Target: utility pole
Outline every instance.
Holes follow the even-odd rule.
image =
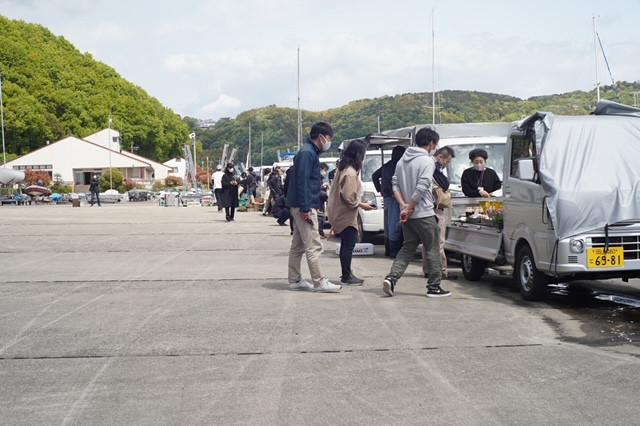
[[[596,16],[592,16],[593,26],[593,32],[594,54],[594,60],[595,76],[596,88],[597,102],[600,102],[600,85],[598,73],[598,60],[597,43],[597,39]]]
[[[435,13],[433,8],[432,11],[432,125],[435,127],[436,106],[435,101],[436,100],[435,93],[435,36],[434,17]]]
[[[111,133],[112,119],[111,115],[109,115],[108,124],[108,134],[109,162],[109,174],[110,186],[110,190],[113,190],[112,167],[112,158],[111,151],[112,153],[111,144],[112,140]]]
[[[196,132],[194,132],[189,135],[189,137],[190,135],[192,140],[193,138],[193,177],[195,178],[198,173],[198,155],[196,152]]]
[[[640,92],[636,92],[638,91],[634,92],[633,93],[634,102],[633,100],[633,106],[637,108],[640,107]]]
[[[3,77],[1,73],[0,76],[0,114],[1,132],[2,138],[3,160],[3,167],[7,166],[6,165],[6,147],[5,143],[4,120],[3,110],[2,87]]]
[[[206,159],[206,163],[207,179],[207,191],[210,191],[210,184],[209,167],[209,158],[207,155]]]
[[[380,114],[378,114],[377,119],[377,126],[378,134],[382,133],[381,132],[381,118]]]
[[[300,49],[298,46],[297,53],[297,111],[298,116],[297,118],[298,122],[297,137],[297,143],[298,151],[301,147],[302,143],[302,117],[300,105]]]

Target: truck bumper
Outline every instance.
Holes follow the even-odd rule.
[[[640,233],[636,229],[631,233],[624,233],[614,229],[609,236],[609,246],[624,247],[625,262],[623,267],[593,268],[588,267],[587,252],[589,248],[604,247],[605,234],[585,234],[559,241],[556,259],[544,262],[540,262],[540,269],[552,275],[563,277],[568,276],[577,279],[600,279],[623,278],[640,278]],[[584,244],[584,251],[575,254],[570,248],[571,240],[581,240]]]

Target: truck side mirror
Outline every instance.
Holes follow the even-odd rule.
[[[536,170],[535,163],[533,158],[526,158],[518,160],[517,165],[517,178],[522,180],[531,181],[535,181],[536,177]]]

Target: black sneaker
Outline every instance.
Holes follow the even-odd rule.
[[[392,297],[393,297],[396,283],[396,279],[390,276],[388,276],[384,279],[383,284],[383,291],[387,296]]]
[[[363,279],[359,278],[352,274],[352,275],[346,278],[341,278],[341,284],[345,285],[354,286],[359,286],[363,285],[364,281]]]
[[[427,297],[438,298],[451,296],[450,292],[443,289],[438,285],[436,286],[428,286],[427,289]]]

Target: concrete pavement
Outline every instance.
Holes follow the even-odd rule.
[[[504,278],[489,278],[486,283],[445,282],[453,297],[445,299],[426,299],[419,264],[411,265],[394,298],[382,298],[381,281],[391,262],[381,257],[354,259],[354,271],[367,280],[364,287],[346,288],[340,295],[288,292],[286,270],[289,229],[255,213],[237,213],[237,222],[228,224],[215,208],[160,208],[147,203],[75,209],[62,206],[0,207],[0,396],[0,424],[346,424],[543,424],[632,424],[639,418],[640,331],[638,310],[593,301],[567,302],[559,295],[547,303],[525,304]],[[329,278],[338,278],[339,262],[329,241],[321,262]]]

